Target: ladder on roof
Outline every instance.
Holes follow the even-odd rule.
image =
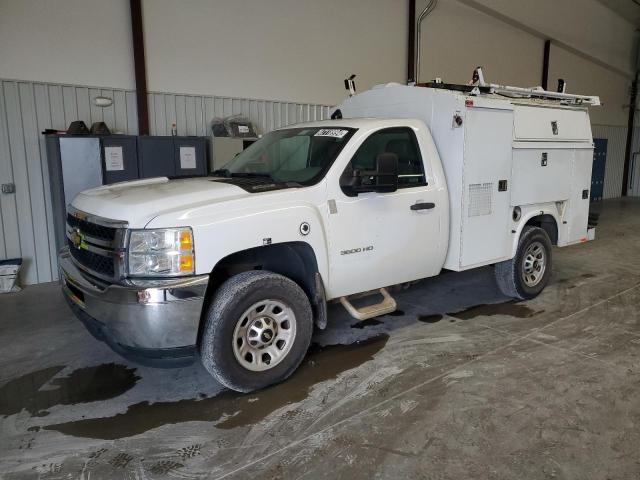
[[[486,84],[482,86],[489,88],[489,93],[501,94],[515,98],[530,98],[553,99],[559,100],[565,103],[578,105],[583,104],[588,104],[593,106],[597,106],[601,105],[600,100],[598,96],[594,96],[570,94],[545,90],[541,87],[527,88],[508,86],[503,86],[495,84]],[[471,91],[471,95],[481,95],[481,90],[477,87]]]
[[[591,96],[571,94],[565,93],[566,83],[562,80],[560,80],[558,91],[549,91],[539,87],[528,88],[505,86],[485,82],[483,68],[479,65],[474,71],[472,76],[473,88],[470,95],[481,95],[481,86],[485,92],[497,94],[518,98],[535,98],[560,100],[562,103],[579,105],[584,104],[595,106],[601,105],[600,100],[598,96]]]

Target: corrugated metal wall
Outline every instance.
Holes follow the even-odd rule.
[[[64,129],[74,120],[82,120],[89,126],[96,121],[105,121],[114,132],[137,134],[137,116],[134,92],[121,90],[0,79],[0,183],[15,183],[15,194],[0,194],[0,258],[23,257],[24,263],[21,281],[26,284],[42,283],[58,279],[53,232],[48,171],[43,137],[41,133],[45,128]],[[278,127],[303,121],[328,118],[331,108],[327,106],[223,97],[184,95],[165,93],[149,93],[149,109],[151,134],[170,135],[171,123],[176,121],[179,135],[206,135],[210,120],[214,117],[242,114],[254,121],[260,132],[266,132]],[[97,95],[113,98],[113,104],[106,108],[95,107],[92,101]]]
[[[622,182],[627,132],[627,127],[623,126],[592,125],[592,134],[594,138],[604,138],[608,139],[606,163],[605,168],[605,179],[603,199],[620,197],[622,190]]]
[[[222,97],[183,95],[167,93],[150,93],[149,98],[149,114],[151,135],[170,135],[172,122],[176,122],[178,135],[206,135],[211,119],[239,114],[249,118],[259,127],[261,134],[286,125],[307,121],[321,120],[330,117],[330,106]]]

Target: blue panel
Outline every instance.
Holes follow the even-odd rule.
[[[594,139],[594,154],[591,184],[591,202],[602,200],[603,195],[607,149],[608,139]]]

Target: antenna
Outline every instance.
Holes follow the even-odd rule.
[[[349,91],[349,96],[353,96],[356,93],[355,82],[354,80],[357,74],[353,74],[344,80],[345,89]]]
[[[470,85],[482,86],[486,85],[483,72],[483,66],[479,66],[474,69],[471,82],[470,81]]]

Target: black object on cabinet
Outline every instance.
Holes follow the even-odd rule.
[[[147,178],[161,176],[173,177],[194,176],[206,176],[207,163],[206,158],[207,150],[206,145],[207,137],[156,136],[139,136],[138,141],[138,157],[140,178]]]

